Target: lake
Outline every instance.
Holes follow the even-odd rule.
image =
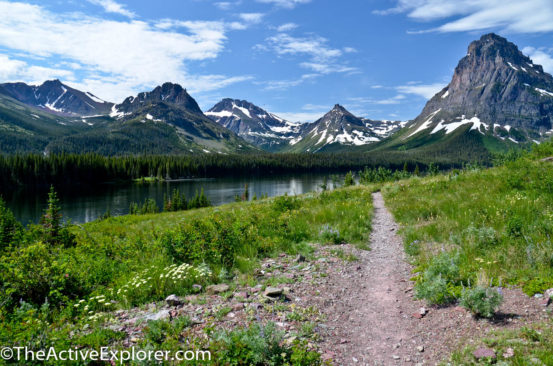
[[[189,199],[203,188],[206,195],[214,206],[235,201],[235,195],[241,195],[244,191],[245,184],[249,185],[250,199],[255,195],[259,197],[266,193],[269,197],[284,195],[297,195],[318,190],[324,179],[329,174],[302,174],[304,175],[273,176],[267,177],[199,179],[165,182],[116,184],[107,184],[99,186],[82,188],[75,187],[58,191],[64,220],[70,219],[74,223],[83,223],[95,220],[109,210],[113,216],[128,214],[130,203],[135,202],[143,203],[146,198],[154,198],[159,207],[163,206],[164,195],[169,194],[176,188]],[[25,224],[32,222],[38,222],[46,206],[47,196],[47,191],[22,189],[3,197],[19,221]],[[343,181],[342,174],[339,182]]]

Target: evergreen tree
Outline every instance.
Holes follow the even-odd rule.
[[[355,185],[355,182],[353,176],[353,174],[350,170],[346,175],[344,179],[344,187],[347,187]]]

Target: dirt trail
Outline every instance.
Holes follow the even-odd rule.
[[[417,341],[416,332],[413,331],[413,313],[419,310],[410,297],[411,286],[409,282],[410,266],[405,262],[402,240],[396,233],[398,226],[384,205],[383,196],[379,192],[373,194],[374,208],[373,228],[370,241],[370,251],[360,253],[361,258],[350,270],[342,274],[343,278],[334,283],[338,290],[338,294],[325,309],[329,321],[325,324],[329,327],[330,336],[325,343],[337,364],[385,365],[423,360],[416,348],[424,345]],[[350,293],[355,296],[343,296]]]
[[[360,260],[346,267],[330,273],[324,284],[319,287],[320,297],[316,300],[327,319],[321,327],[323,358],[330,359],[337,365],[434,365],[445,359],[462,344],[480,344],[480,338],[492,330],[521,327],[526,324],[549,318],[550,313],[546,311],[539,299],[529,298],[518,289],[504,289],[505,300],[496,319],[491,321],[474,318],[462,308],[455,306],[425,309],[429,312],[421,317],[420,310],[426,304],[413,298],[413,283],[408,279],[412,276],[411,267],[407,262],[401,237],[397,234],[398,226],[385,206],[382,195],[378,192],[373,194],[374,208],[373,229],[370,240],[370,251],[362,251],[349,247]]]

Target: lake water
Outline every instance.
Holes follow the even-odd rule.
[[[163,203],[164,195],[169,194],[176,188],[188,198],[192,197],[203,188],[206,195],[214,206],[234,201],[236,195],[241,195],[244,191],[245,184],[249,185],[250,199],[255,195],[260,198],[264,193],[270,197],[284,195],[296,195],[317,190],[327,174],[306,174],[304,175],[240,178],[198,179],[171,182],[139,183],[120,185],[105,185],[94,187],[65,189],[57,192],[61,201],[63,220],[71,219],[72,223],[83,223],[93,221],[109,210],[113,216],[128,214],[130,203],[135,202],[143,203],[146,198],[154,198],[161,209]],[[9,207],[19,221],[25,224],[32,222],[38,222],[46,206],[47,191],[31,191],[22,189],[4,197]],[[341,182],[344,176],[340,176]]]

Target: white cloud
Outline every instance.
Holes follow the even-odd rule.
[[[24,80],[31,84],[40,84],[45,80],[49,79],[62,78],[68,80],[74,80],[74,72],[63,69],[50,68],[39,66],[33,66],[24,61],[11,58],[7,55],[0,54],[0,80],[3,82],[17,81]]]
[[[326,114],[329,110],[319,110],[321,111],[305,112],[275,112],[275,114],[282,118],[289,121],[306,123],[307,122],[313,122],[319,119]]]
[[[293,23],[285,23],[276,28],[278,32],[287,32],[295,29],[299,26],[297,24]]]
[[[137,15],[131,11],[127,10],[124,5],[122,5],[113,0],[86,0],[89,2],[96,5],[103,7],[106,12],[119,14],[130,18],[133,18]]]
[[[257,2],[264,3],[272,4],[278,7],[286,8],[291,9],[300,4],[305,4],[311,2],[311,0],[257,0]]]
[[[285,80],[275,80],[263,82],[259,82],[258,84],[263,84],[265,90],[285,90],[299,85],[309,80],[311,80],[319,76],[318,74],[305,74],[297,79]]]
[[[232,2],[226,1],[222,1],[224,2],[215,2],[214,5],[218,8],[222,10],[229,10],[241,4],[241,1],[236,1]]]
[[[523,53],[527,55],[532,59],[534,63],[542,66],[547,73],[553,74],[553,55],[547,51],[551,51],[543,48],[542,48],[526,47],[522,49]]]
[[[255,24],[257,24],[261,22],[265,14],[261,13],[243,13],[239,14],[239,16],[242,20],[248,23]]]
[[[298,56],[306,56],[309,60],[298,63],[301,67],[309,69],[319,74],[342,73],[354,73],[359,69],[342,64],[339,59],[344,53],[342,50],[327,46],[328,40],[322,37],[311,35],[304,37],[295,37],[285,33],[279,33],[267,39],[267,45],[257,45],[256,48],[265,51],[271,49],[278,55],[283,56],[289,55]]]
[[[407,83],[409,85],[399,86],[395,88],[401,93],[418,95],[424,98],[429,99],[442,89],[448,84],[444,83],[423,84]]]
[[[346,53],[356,53],[358,52],[357,49],[356,49],[352,47],[344,47],[343,50]]]
[[[117,101],[127,96],[167,81],[177,82],[192,91],[212,90],[231,83],[245,80],[250,77],[241,76],[228,78],[223,75],[208,75],[190,76],[186,69],[186,61],[214,59],[222,52],[226,38],[226,31],[231,28],[227,23],[213,21],[177,21],[165,20],[154,24],[142,21],[113,21],[73,13],[59,15],[52,13],[40,6],[16,2],[0,1],[0,14],[4,14],[0,19],[0,46],[9,49],[11,53],[21,53],[30,55],[29,59],[38,57],[48,61],[70,62],[81,66],[79,83],[103,99]],[[22,81],[28,81],[37,76],[43,71],[42,79],[50,78],[53,72],[61,76],[60,70],[35,67],[32,75],[21,68],[17,76]]]
[[[430,31],[451,32],[482,30],[497,28],[509,32],[521,33],[544,32],[553,31],[553,0],[527,0],[523,1],[517,0],[397,0],[397,5],[393,8],[374,12],[382,15],[398,13],[407,13],[410,18],[420,21],[428,21],[447,20],[447,22]]]

